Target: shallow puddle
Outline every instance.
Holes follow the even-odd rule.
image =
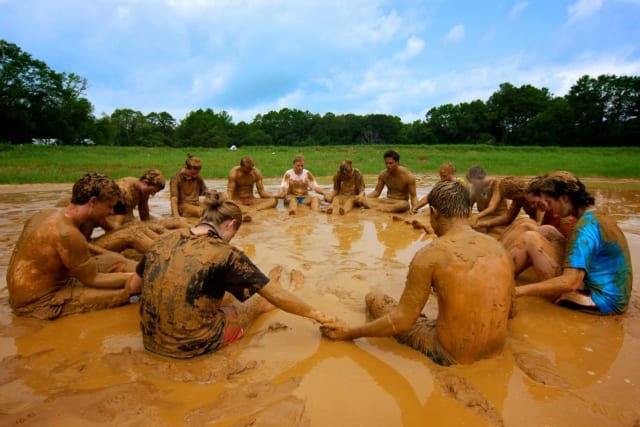
[[[640,303],[637,277],[628,313],[618,317],[596,317],[553,306],[536,297],[518,300],[518,316],[510,322],[510,338],[502,356],[467,366],[439,367],[419,353],[386,338],[334,342],[322,338],[315,323],[277,310],[260,318],[242,340],[213,355],[186,361],[163,359],[142,351],[137,304],[45,322],[15,317],[8,306],[5,274],[11,251],[26,219],[68,195],[71,184],[0,186],[0,425],[99,426],[251,425],[256,426],[392,426],[457,425],[562,426],[567,425],[640,426]],[[340,217],[300,210],[296,217],[288,216],[280,201],[277,209],[261,212],[240,229],[233,243],[245,251],[266,273],[276,264],[284,265],[283,286],[287,286],[292,269],[304,273],[304,286],[297,293],[317,308],[353,323],[366,321],[364,295],[375,288],[398,297],[402,290],[408,265],[415,251],[433,238],[388,214],[359,210]],[[596,199],[596,206],[615,216],[629,241],[636,278],[640,271],[640,183],[627,181],[603,182],[588,179],[587,186]],[[151,212],[156,216],[169,215],[168,188],[151,200]],[[421,180],[417,196],[425,195],[434,181]],[[428,317],[438,313],[434,299],[424,308]],[[225,181],[211,180],[208,186],[224,191]],[[273,192],[279,182],[268,179],[266,189]],[[370,189],[374,177],[366,177]]]

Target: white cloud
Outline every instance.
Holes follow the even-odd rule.
[[[407,60],[412,58],[420,54],[424,48],[425,44],[424,41],[417,37],[412,35],[407,41],[404,50],[397,55],[397,60]]]
[[[464,39],[465,35],[465,26],[461,24],[456,24],[447,34],[444,40],[445,44],[455,43],[459,42]]]
[[[510,18],[514,18],[522,14],[522,13],[528,6],[528,2],[524,1],[523,1],[516,3],[509,12],[508,15]]]
[[[578,1],[568,6],[567,10],[569,17],[569,23],[589,17],[593,15],[598,12],[601,8],[603,4],[603,0],[578,0]]]

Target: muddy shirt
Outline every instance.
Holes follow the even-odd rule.
[[[207,187],[202,177],[199,175],[193,178],[186,175],[181,172],[177,172],[170,180],[170,197],[177,197],[178,204],[187,203],[195,205],[199,205],[199,196],[204,195],[207,190]]]
[[[334,186],[334,191],[336,191],[336,194],[346,196],[356,196],[364,190],[365,186],[363,177],[361,173],[358,168],[353,168],[353,173],[351,178],[345,178],[339,173],[335,174],[333,178]]]
[[[157,354],[178,358],[188,358],[216,351],[222,344],[224,334],[225,318],[219,307],[226,290],[243,302],[270,281],[242,251],[223,242],[213,230],[208,234],[195,236],[186,231],[172,232],[157,242],[146,254],[138,266],[138,273],[143,279],[140,311],[143,342],[146,349]]]
[[[141,192],[138,184],[140,179],[133,177],[126,177],[118,180],[117,184],[121,192],[121,196],[119,202],[123,205],[124,211],[122,214],[126,216],[128,220],[133,219],[134,215],[133,214],[134,209],[140,204],[141,198]],[[145,212],[139,212],[141,219],[147,219],[149,215],[148,206]],[[146,217],[142,217],[146,213]]]
[[[565,267],[585,270],[584,284],[598,308],[603,314],[622,313],[626,308],[632,291],[632,277],[628,246],[624,235],[612,219],[598,215],[592,210],[585,212],[577,221],[574,232],[570,236],[565,263]]]

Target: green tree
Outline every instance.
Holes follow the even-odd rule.
[[[177,146],[223,147],[229,146],[234,143],[232,137],[233,131],[232,117],[225,111],[216,114],[212,109],[203,110],[199,109],[188,114],[180,123],[176,129]]]

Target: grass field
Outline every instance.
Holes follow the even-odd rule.
[[[501,147],[472,145],[422,146],[333,146],[311,147],[241,147],[235,151],[224,149],[197,148],[91,147],[13,145],[0,145],[0,184],[49,183],[63,183],[75,181],[80,175],[88,171],[98,171],[115,178],[127,176],[139,176],[150,168],[159,168],[168,178],[182,167],[189,152],[203,159],[202,176],[207,179],[225,178],[231,167],[238,164],[242,156],[252,156],[265,177],[278,177],[291,167],[294,155],[301,154],[305,156],[307,168],[319,177],[330,176],[336,171],[341,160],[348,158],[365,174],[378,174],[384,167],[383,154],[386,149],[393,148],[401,154],[400,162],[417,175],[437,175],[439,165],[447,160],[453,162],[461,177],[470,166],[481,164],[490,175],[538,175],[556,170],[568,170],[583,178],[629,178],[640,179],[640,148],[620,147],[609,148],[514,147]]]

